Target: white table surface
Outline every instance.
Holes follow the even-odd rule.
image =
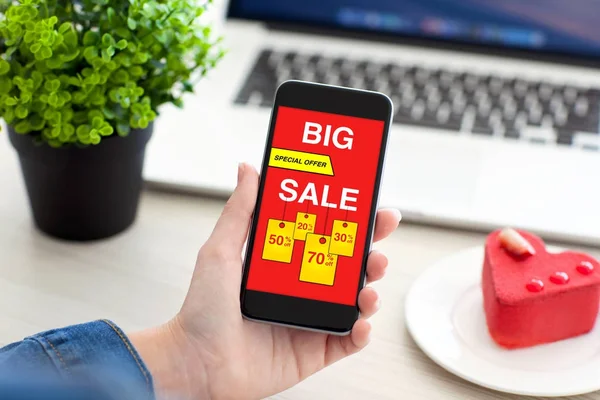
[[[168,319],[177,311],[185,295],[198,249],[210,233],[224,203],[220,200],[151,191],[144,191],[136,224],[123,234],[108,240],[93,243],[77,244],[54,240],[41,234],[33,227],[18,164],[3,133],[0,138],[0,344],[6,344],[38,331],[99,318],[111,318],[127,331],[152,326]],[[430,264],[456,251],[482,243],[485,235],[407,224],[403,224],[388,240],[375,246],[388,255],[390,262],[386,279],[376,285],[382,297],[382,309],[373,319],[373,340],[369,347],[359,354],[340,362],[291,389],[274,397],[278,399],[383,399],[454,400],[518,399],[522,397],[507,395],[478,387],[453,376],[432,362],[418,349],[405,328],[403,310],[405,293],[416,276]],[[600,399],[600,392],[572,398],[582,400]],[[600,250],[589,250],[598,257]]]

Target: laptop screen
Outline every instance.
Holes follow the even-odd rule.
[[[241,18],[298,23],[324,27],[334,27],[418,37],[531,50],[541,52],[549,52],[589,58],[600,58],[600,24],[597,19],[600,14],[600,0],[300,0],[231,0],[231,16]]]

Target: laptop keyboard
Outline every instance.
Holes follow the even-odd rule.
[[[394,123],[434,128],[454,132],[463,132],[481,136],[499,136],[512,140],[519,139],[541,144],[552,143],[571,146],[577,140],[579,147],[589,150],[598,150],[600,117],[599,111],[600,93],[599,89],[499,77],[397,64],[327,57],[322,55],[262,50],[250,73],[235,99],[235,103],[271,107],[277,86],[285,80],[294,79],[378,91],[387,94],[394,103]]]

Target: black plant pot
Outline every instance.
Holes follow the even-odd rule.
[[[140,193],[142,186],[142,172],[146,145],[152,134],[153,126],[149,125],[147,129],[135,130],[126,137],[111,136],[102,140],[100,144],[83,148],[72,146],[53,148],[45,144],[35,144],[31,136],[17,134],[10,126],[8,130],[10,141],[18,153],[21,167],[29,198],[34,220],[39,229],[52,236],[68,240],[83,241],[105,238],[117,234],[130,226],[136,217]]]

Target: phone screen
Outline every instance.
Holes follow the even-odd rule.
[[[269,163],[263,170],[263,190],[259,197],[258,213],[255,219],[253,247],[247,273],[246,289],[256,291],[352,306],[356,305],[357,294],[369,233],[371,213],[374,201],[381,149],[386,127],[385,121],[284,106],[277,106],[272,139],[265,161]]]

